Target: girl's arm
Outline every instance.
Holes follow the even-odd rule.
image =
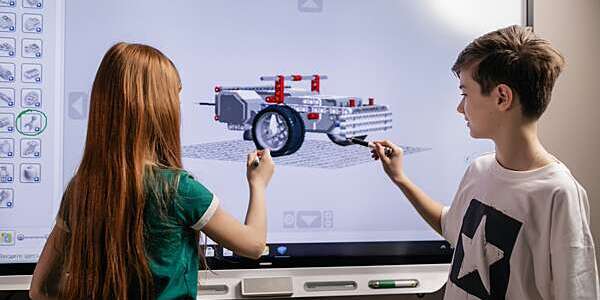
[[[251,195],[249,207],[245,224],[242,224],[236,219],[223,209],[219,207],[209,221],[202,230],[210,238],[217,243],[239,255],[258,260],[266,246],[266,222],[264,196],[254,198],[253,200]]]
[[[266,232],[267,228],[266,222],[265,189],[269,182],[274,171],[274,165],[268,150],[264,150],[260,162],[258,166],[254,166],[253,163],[257,153],[255,152],[248,155],[247,168],[247,178],[249,183],[250,195],[249,204],[244,225],[224,210],[219,207],[209,221],[201,230],[214,241],[240,255],[251,258],[258,259],[262,254],[265,248],[266,242]]]
[[[34,300],[41,299],[58,299],[58,287],[62,272],[62,254],[60,251],[62,243],[59,240],[57,231],[60,230],[55,226],[49,236],[34,271],[32,278],[29,294],[30,298]]]

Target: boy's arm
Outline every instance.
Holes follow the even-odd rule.
[[[441,203],[434,200],[426,194],[426,193],[407,178],[405,178],[401,181],[395,181],[396,185],[401,189],[404,194],[416,210],[435,231],[442,235],[442,215],[444,206]]]
[[[55,225],[47,240],[34,271],[31,282],[29,294],[30,298],[34,300],[41,299],[58,299],[58,285],[62,275],[62,270],[61,266],[62,262],[60,250],[62,243],[59,239],[57,232],[59,230]]]
[[[600,299],[600,291],[597,266],[594,245],[589,224],[589,206],[585,192],[583,188],[577,187],[568,191],[560,191],[554,196],[552,214],[550,244],[551,268],[555,299]]]
[[[403,149],[386,140],[374,142],[375,146],[372,152],[373,156],[376,160],[381,160],[384,170],[390,178],[402,191],[417,211],[435,231],[442,235],[442,224],[441,224],[444,207],[440,202],[434,200],[406,177],[403,171]],[[392,153],[386,156],[385,153],[385,146],[393,149]]]

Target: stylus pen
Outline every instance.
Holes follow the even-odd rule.
[[[414,279],[401,279],[399,280],[373,280],[369,281],[368,285],[369,287],[374,289],[385,288],[413,288],[418,286],[418,280]]]
[[[349,141],[355,144],[356,144],[374,149],[375,148],[375,144],[364,140],[353,137],[348,139],[350,140]],[[384,147],[384,152],[387,157],[390,157],[393,153],[393,149],[389,147],[385,146],[387,147]]]

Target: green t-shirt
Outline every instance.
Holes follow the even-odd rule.
[[[186,172],[180,172],[161,170],[156,173],[156,178],[165,179],[160,181],[177,184],[174,176],[178,176],[178,183],[175,197],[164,202],[159,201],[153,192],[149,192],[144,216],[146,228],[146,249],[150,268],[153,275],[156,294],[156,299],[196,299],[199,261],[198,252],[197,233],[210,219],[218,207],[218,199],[201,184]],[[156,190],[162,190],[158,186]],[[161,205],[165,206],[162,210]]]

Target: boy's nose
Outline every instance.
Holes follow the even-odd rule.
[[[464,114],[464,99],[462,99],[457,107],[457,111],[462,114]]]

